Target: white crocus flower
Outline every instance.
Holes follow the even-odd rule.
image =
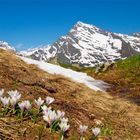
[[[43,114],[45,114],[49,112],[52,108],[50,107],[46,107],[48,106],[44,105],[40,108],[43,110]]]
[[[8,97],[1,97],[1,99],[0,97],[1,101],[4,106],[8,106],[9,105],[10,97],[6,98]]]
[[[2,97],[4,93],[4,89],[1,89],[0,92],[0,97]]]
[[[57,118],[60,119],[64,117],[65,113],[65,112],[58,110],[57,113]]]
[[[92,128],[92,131],[95,137],[97,137],[100,133],[101,132],[100,128],[95,127],[97,128]]]
[[[51,97],[47,96],[49,97],[46,97],[46,101],[47,105],[49,105],[55,101],[55,99]]]
[[[44,102],[45,101],[40,98],[42,97],[39,97],[38,100],[35,100],[35,103],[37,106],[39,110],[41,106],[42,106]]]
[[[10,103],[15,109],[15,107],[17,103],[20,99],[21,98],[21,94],[16,90],[12,90],[8,92],[8,93],[10,97]]]
[[[45,105],[44,105],[41,107],[44,112],[48,110],[48,107]]]
[[[80,133],[81,138],[82,137],[84,132],[86,132],[86,131],[88,127],[89,126],[84,125],[80,125],[79,129]]]
[[[64,118],[64,117],[59,120],[63,123],[68,123],[68,118]]]
[[[21,96],[21,94],[16,90],[12,90],[8,92],[9,96],[12,98],[16,98],[18,102],[20,100]]]
[[[25,110],[25,104],[26,103],[22,102],[18,104],[22,112],[23,111]]]
[[[15,108],[16,105],[18,100],[15,98],[10,98],[10,104]]]
[[[62,131],[62,133],[65,133],[69,128],[71,126],[66,123],[68,122],[61,122],[59,125],[59,126]]]
[[[57,118],[57,116],[55,111],[50,110],[46,113],[45,114],[43,117],[44,121],[46,121],[49,125],[50,127]]]
[[[23,101],[22,102],[18,104],[21,110],[23,111],[27,110],[25,111],[30,111],[31,109],[31,103],[27,100]]]
[[[67,130],[68,132],[68,130],[70,127],[71,126],[66,123],[68,122],[64,122],[62,120],[60,124],[59,122],[59,126],[62,132],[61,140],[65,139],[64,138],[64,134]]]

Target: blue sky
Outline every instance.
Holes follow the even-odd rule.
[[[81,21],[87,23],[95,25],[103,29],[114,32],[118,32],[122,33],[129,34],[140,31],[140,0],[0,0],[0,39],[8,42],[19,50],[24,50],[28,48],[32,48],[41,45],[50,44],[57,40],[61,36],[66,34],[69,30],[77,21]]]

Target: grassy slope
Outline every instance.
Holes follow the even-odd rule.
[[[117,96],[129,99],[129,101],[136,102],[134,103],[140,104],[140,56],[134,56],[124,60],[118,61],[117,63],[117,67],[111,68],[108,71],[97,74],[95,74],[95,68],[82,68],[73,66],[66,64],[59,64],[62,66],[66,68],[69,68],[77,71],[84,72],[93,77],[99,79],[101,79],[111,84],[112,86],[112,88],[108,91],[113,95],[117,95]]]
[[[117,63],[117,67],[108,70],[108,71],[100,73],[101,74],[96,75],[92,73],[89,74],[99,79],[101,79],[113,85],[114,85],[110,91],[109,92],[114,95],[118,95],[118,96],[126,98],[133,102],[140,104],[140,56],[134,56],[122,61],[120,61]]]
[[[12,53],[0,50],[0,88],[4,88],[6,90],[12,90],[16,89],[20,91],[23,99],[30,99],[32,100],[40,96],[44,98],[48,95],[53,96],[56,100],[53,106],[58,109],[62,110],[66,112],[66,116],[70,119],[71,127],[69,135],[73,134],[77,136],[79,124],[86,124],[90,126],[97,126],[96,120],[101,120],[104,127],[108,127],[113,130],[112,139],[117,140],[134,139],[140,139],[140,107],[137,106],[122,99],[114,98],[106,93],[95,92],[81,84],[75,83],[68,79],[58,75],[52,75],[47,73],[40,70],[34,65],[28,65],[21,60]],[[0,137],[13,139],[26,139],[31,140],[40,138],[46,140],[52,139],[49,129],[44,129],[44,123],[40,120],[35,124],[28,119],[20,120],[13,117],[8,116],[0,119]],[[58,140],[58,136],[59,135],[55,134],[53,139]],[[88,139],[92,133],[87,133]],[[70,136],[66,139],[72,139]]]

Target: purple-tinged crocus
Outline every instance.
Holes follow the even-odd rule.
[[[55,101],[55,99],[51,97],[47,96],[49,97],[46,97],[46,104],[49,105]]]
[[[26,101],[22,101],[22,102],[18,104],[22,112],[25,111],[30,111],[31,109],[31,102],[30,104],[29,100],[24,100]]]
[[[94,134],[95,138],[99,135],[101,131],[100,128],[96,127],[97,128],[92,128],[92,133]]]

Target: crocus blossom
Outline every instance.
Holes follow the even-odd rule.
[[[92,128],[92,131],[95,137],[97,137],[100,133],[101,132],[100,128],[95,127],[97,128]]]
[[[9,105],[10,97],[6,98],[8,97],[1,97],[0,99],[2,103],[4,106],[8,106]]]
[[[59,120],[63,123],[68,123],[68,118],[64,118],[64,117]]]
[[[57,113],[57,118],[60,119],[64,117],[65,113],[65,112],[58,110]]]
[[[51,97],[47,96],[49,97],[46,97],[46,101],[47,105],[49,105],[55,101],[55,99]]]
[[[41,106],[42,106],[44,102],[45,101],[40,98],[42,97],[40,97],[36,100],[35,101],[36,106],[37,104],[37,106],[39,110]]]
[[[10,98],[10,103],[12,107],[13,105],[14,109],[18,101],[16,98]]]
[[[8,93],[11,98],[16,98],[17,102],[21,97],[21,94],[16,90],[12,90],[8,92]]]
[[[26,110],[27,111],[31,110],[31,102],[30,104],[29,100],[24,100],[26,101],[22,101],[22,102],[18,104],[21,110],[24,111]]]
[[[46,121],[49,125],[50,126],[51,126],[53,122],[57,119],[57,115],[55,111],[53,110],[54,111],[50,110],[46,113],[45,113],[43,117],[44,121]]]
[[[4,89],[1,89],[0,92],[0,97],[2,97],[4,93]]]
[[[59,126],[63,133],[65,133],[69,128],[71,126],[66,123],[68,122],[62,122],[58,124],[60,125]]]
[[[10,103],[12,107],[13,105],[14,109],[17,103],[20,99],[21,98],[21,94],[16,90],[12,90],[8,92],[8,93],[10,97]]]
[[[43,105],[41,108],[43,112],[44,115],[50,111],[51,109],[51,107],[47,107],[46,105]]]
[[[86,132],[87,128],[89,127],[85,125],[80,125],[79,129],[80,133],[80,136],[83,136],[83,133]]]

